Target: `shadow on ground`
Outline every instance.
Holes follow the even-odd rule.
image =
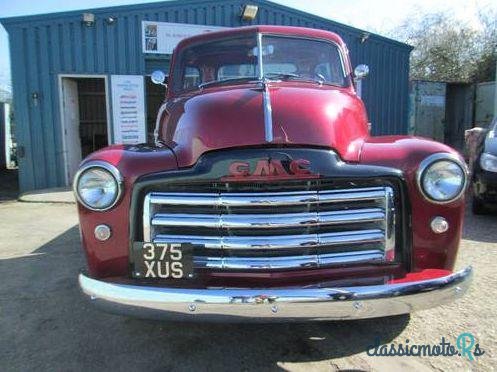
[[[299,324],[217,324],[173,323],[135,319],[106,314],[95,309],[83,299],[77,287],[76,275],[85,264],[79,242],[78,230],[75,226],[35,251],[31,256],[0,260],[0,275],[2,282],[0,289],[1,318],[0,365],[15,370],[41,370],[110,369],[116,370],[217,369],[278,369],[278,362],[300,362],[317,361],[346,356],[364,351],[378,338],[383,342],[389,342],[402,332],[409,320],[408,316],[395,317],[384,321],[378,319],[355,321]]]
[[[496,230],[497,222],[497,208],[484,215],[473,215],[469,202],[466,206],[466,213],[463,231],[463,239],[479,242],[490,243],[497,243],[497,234]]]
[[[18,185],[18,171],[14,170],[0,169],[0,202],[5,201],[13,200],[17,199],[19,190]]]

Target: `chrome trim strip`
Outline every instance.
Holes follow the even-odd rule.
[[[340,190],[339,192],[329,191],[323,191],[318,193],[318,203],[324,203],[343,202],[354,201],[352,202],[361,201],[383,199],[384,193],[385,188],[382,187],[377,190],[368,190],[356,192],[354,189],[348,190]]]
[[[385,214],[381,208],[370,208],[368,209],[361,209],[318,212],[270,214],[172,214],[157,213],[153,216],[151,224],[155,226],[170,227],[198,227],[218,229],[259,229],[282,228],[291,228],[334,225],[353,223],[377,222],[385,220]],[[148,217],[146,221],[150,224]]]
[[[78,275],[79,286],[86,297],[95,305],[106,311],[123,315],[174,320],[219,321],[263,321],[342,320],[370,318],[403,314],[448,303],[462,296],[468,290],[472,277],[472,267],[467,268],[443,277],[432,279],[394,284],[345,287],[332,287],[325,283],[319,283],[311,287],[264,288],[176,288],[122,284],[93,279],[83,274]]]
[[[203,245],[208,249],[279,249],[305,247],[339,245],[345,244],[350,245],[354,244],[375,243],[384,241],[384,234],[382,230],[378,229],[372,229],[370,230],[364,230],[350,231],[316,234],[290,235],[252,236],[205,236],[157,234],[153,240],[156,243],[191,243],[195,245]]]
[[[384,256],[385,260],[389,261],[393,261],[395,258],[396,232],[395,230],[396,222],[395,209],[394,205],[393,192],[392,188],[388,187],[385,190],[385,204],[384,211],[385,215],[384,224],[384,236],[385,240],[384,245]]]
[[[262,39],[262,33],[257,33],[257,38],[258,58],[258,79],[262,81],[264,77],[263,64],[263,58]]]
[[[258,78],[262,87],[263,108],[264,116],[265,138],[265,142],[273,142],[273,133],[272,110],[271,101],[270,97],[269,84],[264,76],[263,53],[262,38],[262,34],[258,32],[257,37],[258,59]]]
[[[263,89],[264,89],[262,93],[263,97],[264,116],[265,134],[265,142],[273,142],[273,130],[272,109],[270,91],[269,83],[265,81],[263,83]]]
[[[142,220],[143,226],[143,240],[146,241],[150,241],[150,239],[152,235],[151,224],[152,226],[152,220],[151,220],[154,215],[153,210],[153,206],[150,202],[150,194],[147,194],[144,199],[143,212],[143,216]]]
[[[194,257],[194,266],[197,268],[227,270],[265,270],[286,269],[319,268],[340,264],[355,263],[367,263],[383,260],[384,255],[382,250],[368,250],[366,251],[356,251],[332,253],[313,255],[289,256],[263,257],[221,257],[199,256]]]
[[[385,195],[385,187],[376,187],[374,188],[340,189],[338,190],[314,191],[262,193],[161,193],[155,192],[151,193],[150,202],[154,204],[178,205],[191,206],[235,207],[256,206],[291,206],[307,204],[328,203],[371,200],[383,199]]]

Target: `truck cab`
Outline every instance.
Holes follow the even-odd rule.
[[[464,213],[467,167],[459,154],[449,147],[430,140],[407,136],[372,136],[365,107],[356,91],[356,83],[368,73],[365,65],[352,70],[346,45],[338,35],[327,31],[293,27],[253,26],[203,34],[183,40],[174,51],[166,98],[158,113],[154,144],[114,145],[93,153],[83,161],[73,183],[77,199],[83,245],[89,269],[78,276],[81,289],[91,302],[105,310],[135,316],[185,320],[262,321],[358,319],[403,314],[453,301],[467,290],[472,274],[470,266],[454,272]],[[163,73],[153,74],[156,83],[166,84]]]

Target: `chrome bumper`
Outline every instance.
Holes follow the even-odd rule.
[[[82,290],[94,304],[109,312],[139,317],[178,320],[227,321],[339,320],[369,318],[396,315],[433,307],[450,302],[463,295],[469,287],[472,275],[472,267],[467,268],[447,276],[423,281],[395,284],[335,288],[319,287],[260,289],[220,288],[194,289],[184,289],[118,284],[96,280],[82,274],[79,275],[79,283]]]

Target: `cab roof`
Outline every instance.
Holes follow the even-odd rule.
[[[255,26],[251,26],[232,28],[224,30],[209,32],[197,35],[183,40],[177,45],[177,49],[183,48],[191,44],[233,36],[262,33],[266,34],[292,36],[304,37],[322,39],[332,41],[343,47],[344,43],[338,34],[329,31],[318,29],[300,27],[286,26],[260,25]]]

